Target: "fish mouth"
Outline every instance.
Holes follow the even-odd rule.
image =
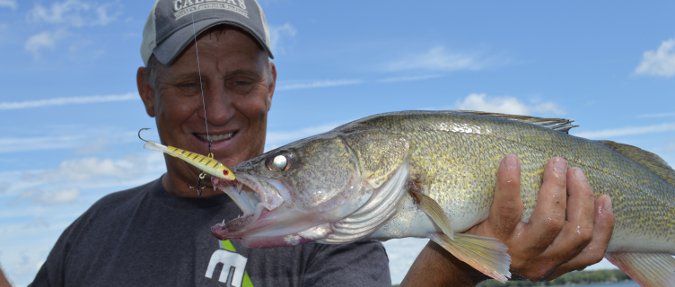
[[[283,204],[285,200],[280,194],[288,194],[286,186],[275,180],[271,180],[262,182],[250,179],[245,175],[237,176],[237,180],[233,183],[224,181],[214,178],[213,181],[214,186],[227,194],[237,206],[241,210],[242,214],[235,219],[217,224],[211,228],[214,235],[220,239],[224,239],[235,238],[245,233],[249,233],[253,230],[261,228],[257,223],[262,221],[274,210]],[[267,183],[273,187],[267,186],[263,186],[263,183]]]
[[[321,239],[332,233],[332,227],[329,220],[321,211],[306,209],[296,205],[290,195],[289,188],[278,180],[267,178],[259,178],[238,172],[236,183],[214,180],[214,185],[227,194],[240,209],[243,213],[235,219],[215,224],[211,228],[212,235],[221,240],[236,239],[248,247],[261,248],[287,246],[292,246]]]

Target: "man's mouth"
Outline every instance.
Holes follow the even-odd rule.
[[[193,134],[202,141],[211,142],[217,142],[231,139],[237,133],[235,132],[226,132],[228,133],[215,134],[197,133]]]

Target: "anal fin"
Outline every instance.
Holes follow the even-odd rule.
[[[639,284],[644,287],[671,286],[675,286],[675,260],[671,254],[665,253],[649,253],[627,252],[623,253],[618,252],[607,254],[606,258]]]

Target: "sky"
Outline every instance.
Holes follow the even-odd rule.
[[[574,119],[579,126],[570,133],[592,139],[608,139],[633,145],[657,153],[673,167],[675,160],[675,26],[672,21],[675,1],[407,1],[318,1],[260,0],[269,20],[278,81],[268,125],[267,150],[365,116],[388,111],[419,109],[467,109]],[[146,115],[135,89],[135,73],[142,62],[139,52],[143,26],[153,1],[0,0],[0,167],[0,263],[8,277],[18,286],[29,284],[62,230],[101,196],[153,180],[164,172],[163,156],[144,149],[135,134],[142,127],[154,127],[154,122]],[[399,282],[414,257],[427,240],[398,240],[387,242],[393,282]]]

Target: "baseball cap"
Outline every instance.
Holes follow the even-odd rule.
[[[252,37],[258,41],[271,58],[273,57],[270,47],[269,31],[264,13],[258,2],[254,0],[156,0],[145,24],[141,46],[141,56],[146,67],[150,58],[154,54],[158,61],[163,64],[170,64],[190,43],[194,42],[194,37],[204,31],[217,25],[224,24],[238,27],[249,33]]]

